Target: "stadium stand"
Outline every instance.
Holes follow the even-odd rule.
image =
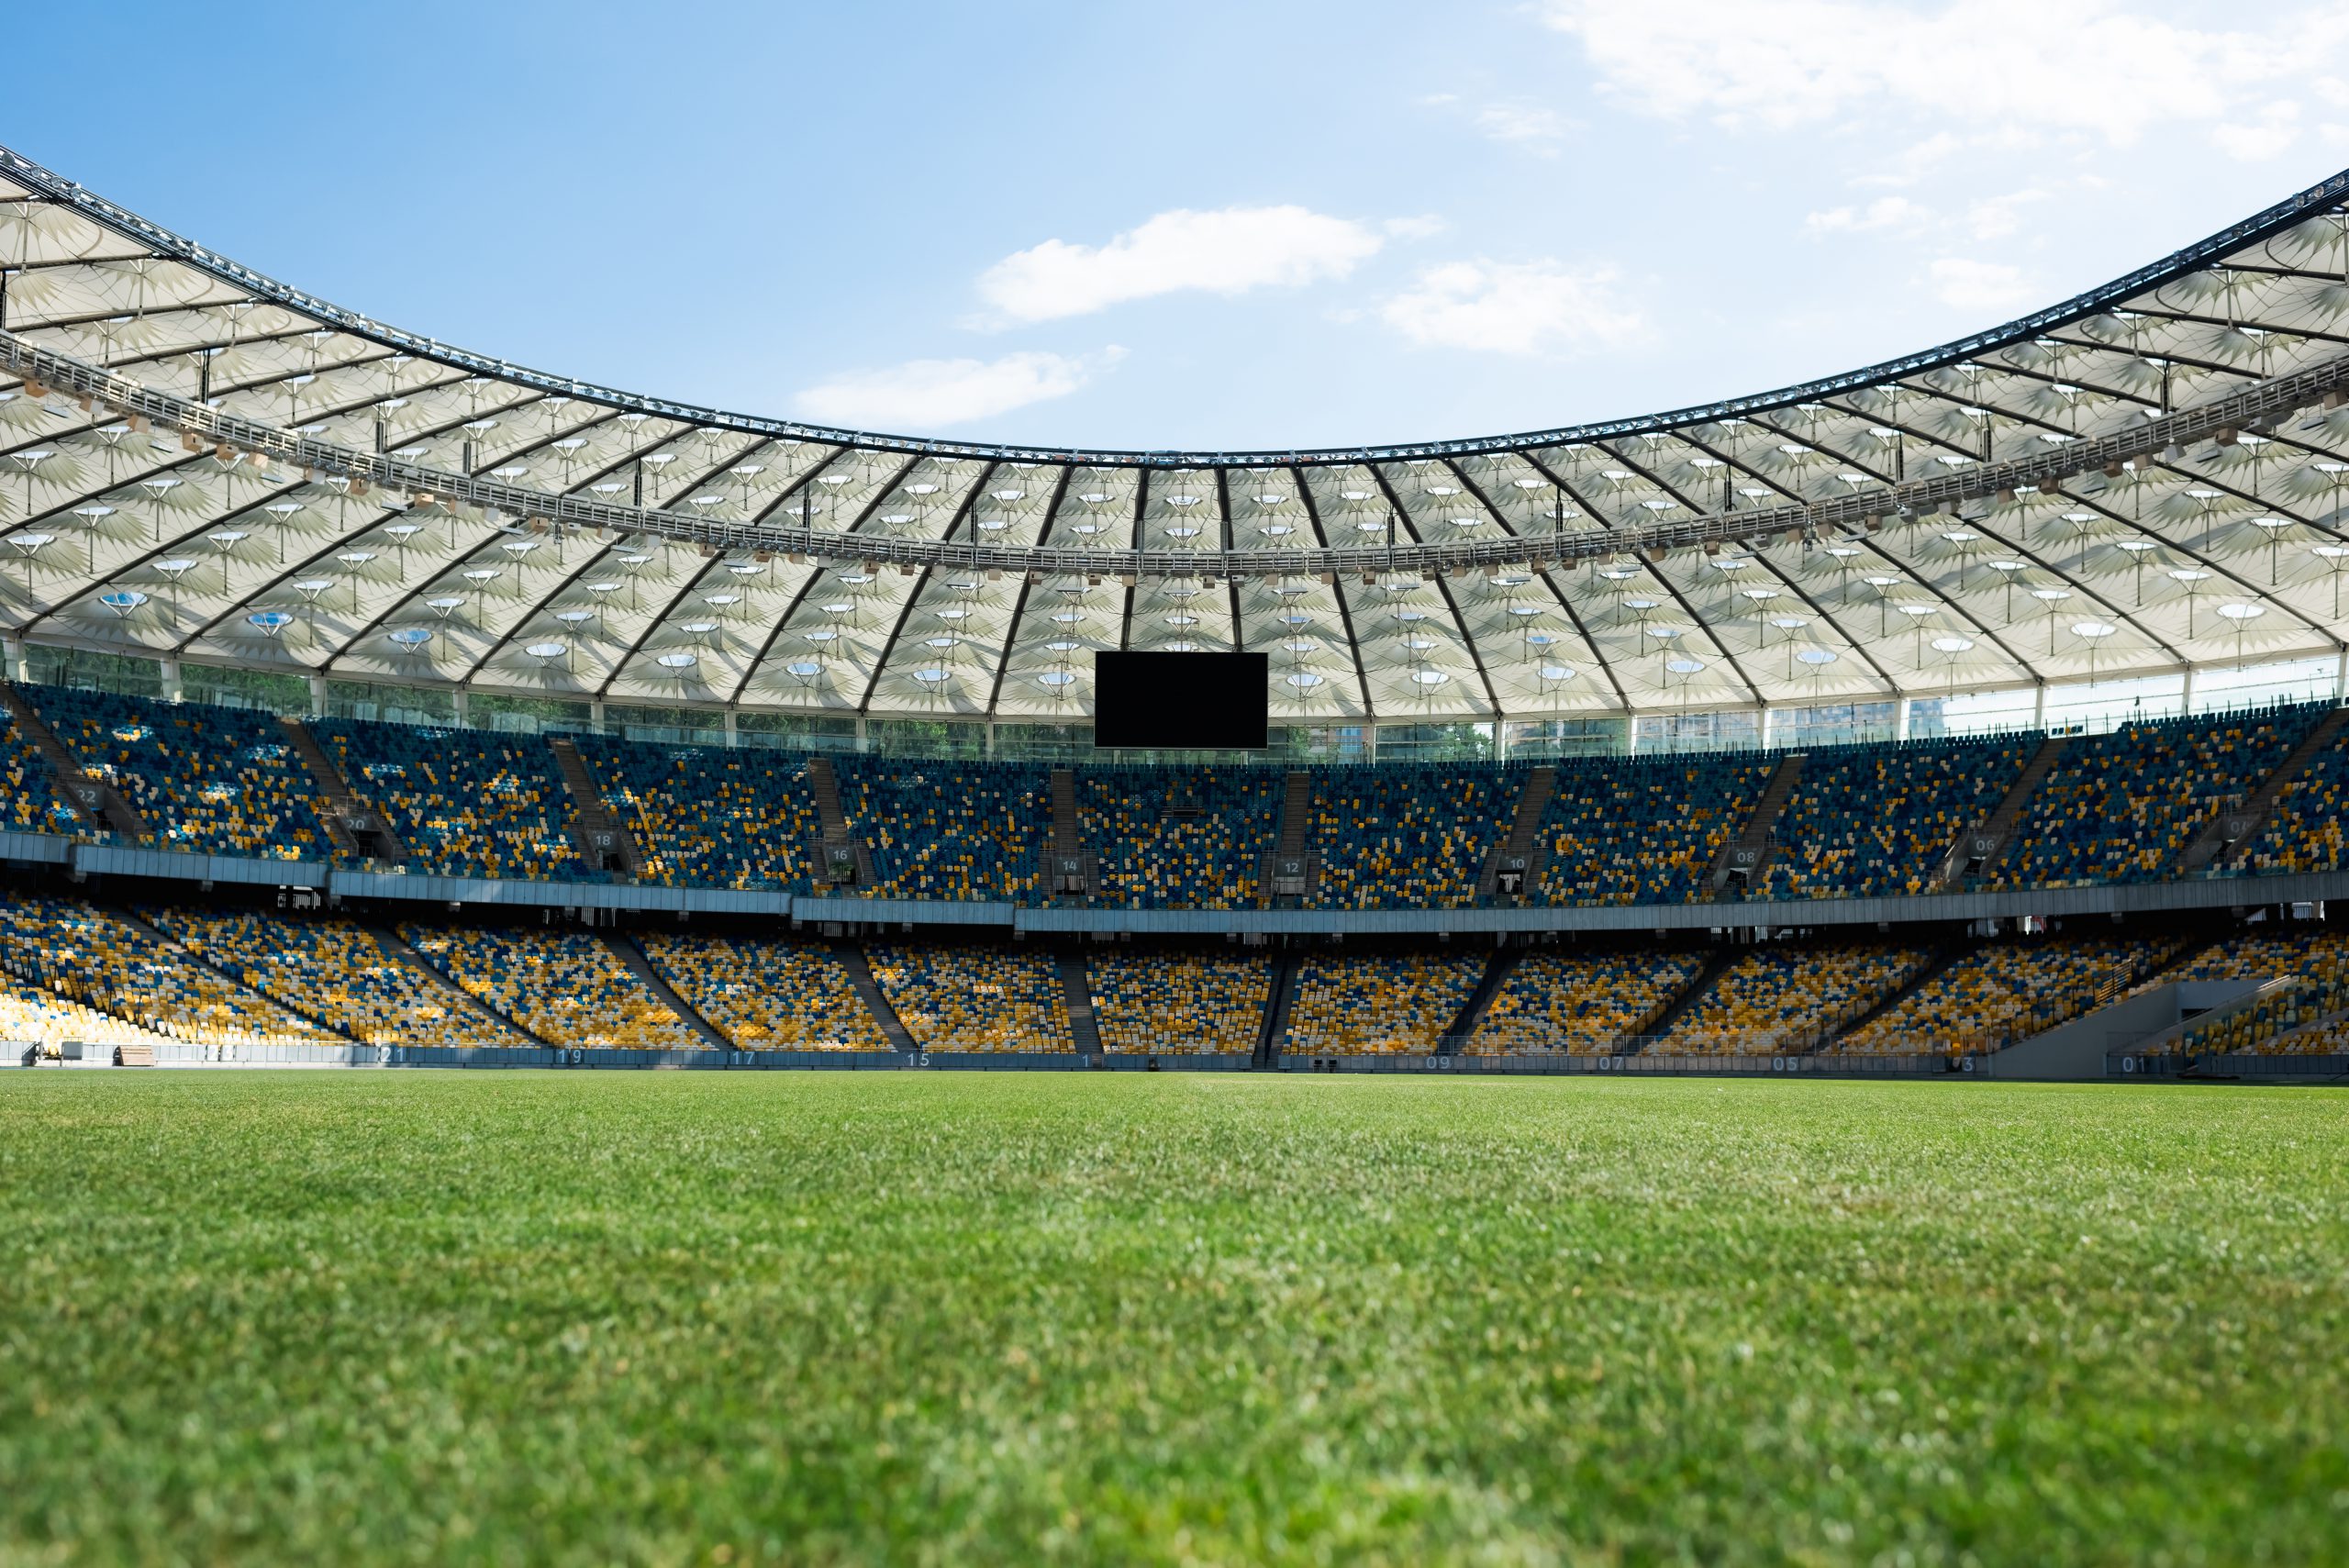
[[[1836,1027],[1860,1015],[1914,974],[1932,956],[1926,950],[1879,943],[1853,946],[1756,948],[1732,962],[1649,1049],[1663,1053],[1755,1054],[1815,1049],[1827,1042]]]
[[[1778,846],[1764,871],[1764,892],[1775,899],[1922,894],[1930,890],[1941,862],[1960,832],[1988,817],[2030,755],[2036,740],[2004,737],[1987,740],[1972,738],[1828,748],[1814,751],[1776,830]]]
[[[1262,768],[1169,767],[1082,770],[1076,778],[1081,839],[1099,855],[1099,895],[1107,901],[1141,908],[1183,907],[1223,910],[1253,906],[1264,860],[1273,851],[1284,775],[1279,770]]]
[[[78,816],[70,805],[57,797],[51,769],[19,729],[13,714],[0,707],[0,827],[10,830],[73,833],[78,826]]]
[[[605,881],[605,873],[589,870],[565,828],[565,787],[543,742],[530,738],[355,720],[314,719],[309,728],[354,791],[389,813],[418,869],[460,876],[575,881]]]
[[[806,759],[774,751],[665,746],[584,734],[573,738],[610,811],[633,831],[645,852],[645,879],[664,884],[807,892],[809,846],[821,829],[807,787]]]
[[[651,1050],[702,1049],[704,1039],[671,1010],[594,934],[574,930],[522,931],[405,924],[400,934],[412,948],[489,1008],[553,1045]]]
[[[1702,973],[1705,962],[1700,954],[1649,951],[1583,954],[1545,948],[1526,953],[1501,981],[1464,1051],[1475,1055],[1593,1054],[1616,1051],[1639,1035],[1642,1026]]]
[[[1959,958],[1893,1006],[1856,1027],[1833,1045],[1838,1051],[1940,1052],[1990,1050],[2065,1021],[2108,1000],[2144,977],[2176,947],[2150,938],[2059,937],[1990,943]]]
[[[291,919],[250,912],[220,913],[174,906],[142,910],[145,919],[252,990],[368,1044],[456,1047],[522,1047],[532,1041],[506,1023],[445,997],[413,969],[385,952],[362,926],[340,918]]]
[[[134,918],[76,900],[14,892],[0,899],[0,965],[18,979],[93,1009],[174,1040],[216,1045],[344,1044],[346,1040],[198,961],[175,942]]]
[[[1051,800],[1045,768],[1014,763],[919,762],[850,756],[832,760],[844,812],[852,832],[873,844],[876,865],[875,882],[854,891],[864,896],[1037,903],[1041,895],[1043,854],[1051,828]]]
[[[2212,718],[2176,718],[2121,726],[2107,734],[2075,738],[2031,800],[2017,844],[1991,869],[1994,886],[2062,886],[2094,882],[2143,882],[2167,874],[2188,840],[2225,800],[2253,792],[2323,715],[2322,706],[2301,705]]]
[[[855,991],[843,962],[826,948],[790,940],[760,940],[666,933],[643,935],[640,944],[658,972],[691,1006],[737,1047],[745,1050],[850,1051],[888,1050],[887,1040]]]
[[[1473,769],[1431,764],[1386,764],[1315,769],[1308,840],[1320,855],[1320,873],[1307,906],[1325,908],[1461,907],[1474,904],[1483,859],[1508,829],[1525,768],[1486,765]]]
[[[1075,1048],[1065,996],[1053,958],[1048,951],[984,944],[880,944],[868,947],[869,964],[885,999],[918,1045],[926,1051],[963,1052],[1071,1051]]]
[[[157,834],[158,847],[272,859],[323,861],[331,851],[310,781],[273,716],[251,711],[195,704],[176,704],[78,688],[31,686],[18,688],[88,774],[114,784]]]
[[[1101,950],[1087,955],[1086,964],[1103,1049],[1115,1053],[1249,1055],[1256,1049],[1269,985],[1269,964],[1262,958],[1181,950]]]
[[[1540,833],[1548,860],[1542,887],[1553,905],[1601,905],[1688,901],[1700,895],[1716,859],[1757,803],[1776,763],[1761,752],[1562,763]]]
[[[1434,1053],[1440,1039],[1475,991],[1484,968],[1483,955],[1420,952],[1373,955],[1336,955],[1315,952],[1304,959],[1283,1053],[1301,1056],[1381,1053]]]
[[[128,1045],[153,1048],[170,1043],[171,1036],[108,1014],[4,972],[0,972],[0,1040],[20,1047],[30,1044],[50,1049],[70,1041],[103,1046]]]
[[[2223,869],[2236,874],[2341,871],[2344,865],[2343,817],[2349,805],[2349,730],[2345,730],[2310,759],[2301,773],[2281,791],[2246,852]]]

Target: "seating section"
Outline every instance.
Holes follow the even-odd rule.
[[[1041,856],[1049,841],[1052,812],[1047,769],[1025,764],[936,762],[844,756],[834,762],[842,811],[853,834],[871,844],[875,862],[874,885],[855,889],[867,897],[1039,902],[1042,884]]]
[[[575,881],[606,881],[607,873],[589,868],[567,831],[571,805],[552,755],[540,739],[343,719],[317,719],[309,728],[354,792],[385,810],[411,853],[411,869],[461,876]]]
[[[757,1051],[879,1051],[891,1047],[853,987],[846,966],[829,950],[811,943],[786,940],[761,940],[695,935],[645,934],[640,942],[655,968],[686,1003],[738,1048]]]
[[[554,1045],[651,1050],[698,1050],[707,1044],[592,933],[565,929],[519,930],[406,924],[400,930],[407,943],[472,995],[539,1039]]]
[[[1142,908],[1184,907],[1223,910],[1254,906],[1263,862],[1275,851],[1285,777],[1281,770],[1266,768],[1164,767],[1076,771],[1080,830],[1085,843],[1099,855],[1098,895],[1104,901]]]
[[[1548,858],[1542,883],[1546,899],[1553,905],[1605,905],[1690,901],[1702,892],[1720,852],[1752,815],[1776,760],[1758,752],[1720,755],[1574,762],[1559,765],[1556,786],[1538,831]]]
[[[1526,953],[1497,987],[1464,1051],[1478,1055],[1602,1054],[1619,1050],[1643,1024],[1703,972],[1703,958],[1697,953],[1649,952],[1590,954],[1543,949]]]
[[[1650,1049],[1662,1053],[1754,1054],[1816,1050],[1827,1043],[1836,1027],[1865,1012],[1917,973],[1932,956],[1927,950],[1885,944],[1855,946],[1756,948],[1730,965]]]
[[[178,1040],[217,1045],[348,1044],[348,1040],[240,984],[132,918],[73,899],[19,893],[0,896],[0,964],[17,978],[97,1011]]]
[[[1465,769],[1429,764],[1384,764],[1315,769],[1307,842],[1320,854],[1320,873],[1307,905],[1321,908],[1450,908],[1473,906],[1485,856],[1507,832],[1527,771],[1521,767]]]
[[[260,858],[323,861],[332,853],[312,780],[273,717],[247,710],[158,701],[74,688],[32,686],[24,693],[70,755],[90,774],[114,784],[153,831],[158,847]]]
[[[1333,955],[1316,952],[1304,960],[1282,1051],[1290,1056],[1394,1053],[1431,1054],[1477,985],[1485,962],[1484,955],[1421,952],[1379,955]]]
[[[1117,949],[1088,954],[1087,968],[1098,1033],[1105,1051],[1141,1054],[1252,1054],[1260,1040],[1270,980],[1269,964],[1260,958],[1208,952]]]
[[[2031,797],[2016,844],[1994,867],[1991,882],[2003,887],[2155,880],[2172,873],[2182,849],[2228,796],[2247,795],[2258,786],[2321,717],[2322,708],[2306,705],[2219,718],[2176,718],[2125,726],[2108,734],[2076,738]]]
[[[1040,951],[984,944],[884,944],[870,946],[867,958],[882,993],[914,1041],[924,1051],[961,1052],[1070,1051],[1075,1049],[1063,989],[1052,954]]]
[[[1777,845],[1764,873],[1763,894],[1774,899],[1912,895],[1925,893],[1960,832],[1991,816],[2036,749],[2036,737],[1923,740],[1887,745],[1835,747],[1813,751],[1774,830]]]
[[[2252,843],[2225,869],[2232,874],[2264,874],[2339,871],[2349,862],[2344,852],[2343,816],[2349,812],[2349,728],[2345,728],[2310,759],[2298,775],[2282,789]]]
[[[80,829],[80,819],[72,806],[58,796],[53,773],[28,738],[19,729],[13,713],[0,706],[0,829],[73,834]]]
[[[384,951],[371,934],[352,921],[336,918],[295,920],[250,913],[161,907],[141,911],[147,919],[208,962],[234,975],[247,986],[366,1044],[436,1047],[527,1046],[532,1042],[512,1026],[457,1002],[406,962]]]
[[[1891,1007],[1833,1043],[1836,1052],[1951,1053],[1993,1050],[2088,1011],[2146,976],[2173,947],[2148,938],[2057,937],[1991,943],[1962,956]]]
[[[809,845],[821,832],[804,757],[753,749],[678,748],[582,734],[573,738],[608,809],[631,830],[643,854],[643,880],[674,886],[711,886],[792,893],[808,892]]]
[[[2330,1021],[2349,1007],[2349,932],[2310,921],[2257,925],[2210,947],[2162,976],[2183,981],[2252,980],[2293,982],[2289,986],[2244,1006],[2217,1009],[2184,1030],[2177,1048],[2184,1052],[2331,1053],[2347,1030]]]
[[[138,1045],[150,1047],[169,1043],[172,1037],[112,1015],[0,971],[0,1040],[18,1048],[30,1043],[50,1048],[70,1040],[98,1046]]]

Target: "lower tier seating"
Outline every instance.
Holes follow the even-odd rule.
[[[1291,1056],[1377,1053],[1431,1054],[1481,979],[1485,954],[1415,953],[1308,956],[1302,963],[1283,1053]]]
[[[1075,1049],[1064,994],[1052,955],[1046,951],[986,944],[883,944],[868,949],[869,962],[883,995],[918,1046],[935,1051],[1070,1051]]]
[[[286,919],[246,912],[224,913],[159,906],[142,911],[150,922],[206,961],[235,976],[253,990],[365,1044],[445,1047],[526,1047],[531,1041],[515,1028],[449,995],[408,963],[387,953],[363,928],[344,918]]]
[[[1838,1026],[1856,1017],[1897,989],[1930,960],[1928,950],[1886,944],[1850,946],[1754,949],[1731,964],[1651,1048],[1658,1052],[1752,1054],[1816,1050],[1827,1044]]]
[[[651,963],[685,1003],[740,1050],[878,1051],[891,1047],[853,987],[846,964],[827,948],[788,940],[761,940],[697,935],[646,934],[640,941]]]
[[[1990,1050],[2049,1028],[2090,1009],[2143,978],[2172,947],[2150,938],[2058,937],[1990,943],[1957,959],[1892,1006],[1835,1042],[1834,1051],[1900,1053],[1937,1053]]]
[[[402,939],[471,995],[543,1041],[555,1045],[651,1050],[699,1050],[707,1043],[595,935],[578,930],[407,926],[401,926]]]
[[[1271,969],[1263,958],[1189,951],[1103,950],[1087,956],[1087,971],[1102,1048],[1112,1053],[1249,1055],[1255,1050],[1263,1026]]]
[[[0,965],[19,979],[106,1015],[177,1040],[225,1046],[349,1044],[348,1040],[229,978],[132,917],[70,898],[13,893],[0,899]]]
[[[1470,1055],[1594,1054],[1619,1051],[1653,1016],[1704,970],[1702,954],[1645,951],[1588,955],[1543,948],[1525,954],[1497,986],[1464,1050]]]

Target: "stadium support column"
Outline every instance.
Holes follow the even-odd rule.
[[[328,685],[327,679],[323,673],[313,671],[307,676],[309,717],[314,718],[326,717],[328,709]]]
[[[1757,709],[1757,731],[1759,747],[1765,751],[1772,747],[1774,737],[1776,710],[1768,705],[1765,705]]]
[[[470,728],[469,693],[461,687],[452,692],[452,714],[455,726],[461,728]]]
[[[2336,667],[2334,696],[2336,703],[2349,704],[2349,643],[2344,643],[2341,650]],[[20,645],[9,660],[11,670],[20,667],[21,651]]]
[[[0,639],[0,660],[5,662],[6,678],[20,683],[27,682],[28,674],[22,639],[12,635]]]
[[[2192,715],[2195,695],[2195,669],[2189,665],[2184,673],[2182,684],[2181,715]]]
[[[1904,695],[1897,698],[1895,721],[1896,734],[1895,739],[1899,741],[1905,741],[1910,738],[1912,722],[1912,699]]]
[[[2043,680],[2037,684],[2034,690],[2033,728],[2044,731],[2045,727],[2046,701],[2046,683]]]
[[[605,733],[605,705],[601,698],[592,699],[589,705],[591,728],[597,734]]]
[[[735,749],[738,744],[737,711],[729,706],[723,710],[722,726],[725,744],[728,749]]]
[[[161,660],[161,695],[166,702],[176,703],[183,701],[184,688],[181,662],[175,657],[166,656]]]

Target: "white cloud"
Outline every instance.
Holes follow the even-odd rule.
[[[2028,281],[2021,268],[2007,264],[1956,258],[1934,260],[1929,270],[1933,295],[1943,303],[1962,309],[1994,312],[2009,310],[2032,302],[2037,285]]]
[[[1438,216],[1431,214],[1388,219],[1382,226],[1385,233],[1395,239],[1409,241],[1432,238],[1447,231],[1451,226],[1447,220]]]
[[[1727,125],[1758,124],[1775,128],[1846,119],[1868,108],[1996,128],[2009,136],[2032,130],[2082,133],[2124,146],[2160,122],[2221,122],[2253,111],[2277,82],[2298,81],[2349,40],[2349,12],[2328,0],[2291,14],[2262,14],[2258,31],[2210,31],[2129,12],[2112,0],[1946,0],[1932,8],[1842,0],[1542,0],[1542,18],[1581,43],[1607,91],[1642,111],[1670,118],[1703,114]],[[2254,136],[2243,156],[2266,155]]]
[[[1931,220],[1933,216],[1931,210],[1903,196],[1888,195],[1876,199],[1864,208],[1846,206],[1809,213],[1805,219],[1806,231],[1815,234],[1880,231],[1901,226],[1916,226]]]
[[[1975,201],[1968,208],[1966,224],[1974,239],[1984,241],[2001,239],[2012,234],[2021,227],[2021,207],[2050,199],[2052,192],[2040,188],[2028,188]]]
[[[1476,112],[1474,123],[1478,130],[1493,140],[1530,146],[1537,150],[1551,150],[1566,136],[1571,122],[1554,110],[1526,103],[1504,103],[1486,106]]]
[[[1007,257],[980,275],[977,291],[995,313],[989,325],[1035,322],[1088,314],[1118,304],[1190,289],[1231,295],[1265,286],[1292,286],[1344,276],[1384,244],[1380,235],[1361,224],[1294,206],[1164,211],[1098,247],[1054,239]]]
[[[1380,303],[1379,318],[1418,345],[1520,354],[1619,346],[1643,339],[1647,328],[1639,312],[1620,298],[1616,272],[1607,268],[1574,270],[1549,260],[1529,263],[1499,263],[1483,260],[1445,263],[1422,270],[1412,287]]]
[[[2243,161],[2261,161],[2276,157],[2297,140],[2299,133],[2299,106],[2292,100],[2284,100],[2267,105],[2249,122],[2221,124],[2211,132],[2214,144],[2231,156]]]
[[[1016,352],[995,359],[915,360],[890,367],[846,373],[799,392],[795,400],[799,413],[812,420],[854,428],[923,430],[982,418],[1072,394],[1124,354],[1114,345],[1097,355],[1079,358],[1041,351]]]

